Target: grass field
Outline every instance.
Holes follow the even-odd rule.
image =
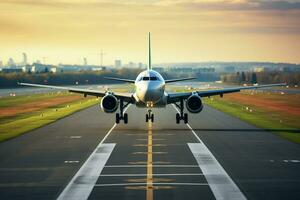
[[[20,135],[29,131],[50,123],[73,113],[80,110],[88,107],[94,105],[99,102],[96,98],[84,98],[80,95],[62,92],[57,92],[53,93],[39,94],[30,95],[26,95],[11,97],[0,98],[0,142]]]
[[[205,97],[205,103],[221,111],[229,114],[239,118],[256,126],[270,131],[275,134],[294,142],[300,143],[300,94],[286,94],[263,92],[251,92],[246,92],[224,95],[224,98],[214,97],[209,99]]]

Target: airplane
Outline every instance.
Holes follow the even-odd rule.
[[[103,111],[107,113],[116,113],[119,107],[119,111],[116,115],[116,123],[119,124],[122,119],[126,125],[128,122],[128,114],[123,112],[129,104],[134,104],[138,107],[147,108],[148,111],[146,115],[145,122],[149,121],[154,122],[154,115],[151,109],[155,107],[161,108],[165,107],[169,104],[173,104],[181,111],[176,114],[176,122],[178,125],[182,119],[184,123],[188,123],[188,114],[184,112],[184,104],[190,113],[200,113],[203,108],[202,97],[210,97],[216,95],[223,97],[224,94],[238,92],[242,90],[248,90],[267,87],[284,86],[287,84],[275,84],[261,85],[237,87],[221,89],[187,92],[171,93],[165,91],[165,85],[174,82],[190,80],[196,78],[184,78],[165,80],[160,73],[152,69],[151,62],[151,43],[150,32],[148,36],[149,53],[148,68],[140,73],[135,80],[110,77],[104,77],[107,79],[129,83],[134,83],[136,87],[135,93],[124,93],[105,91],[86,89],[82,89],[71,87],[63,87],[59,86],[24,83],[18,83],[19,85],[37,87],[50,88],[54,89],[67,90],[70,92],[83,94],[85,98],[87,95],[99,97],[102,97],[100,105]]]

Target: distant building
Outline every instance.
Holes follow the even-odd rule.
[[[2,73],[20,73],[24,71],[20,68],[2,68]]]
[[[31,68],[31,72],[34,73],[50,73],[48,72],[56,73],[57,71],[56,67],[52,65],[48,65],[37,63],[33,63]]]
[[[32,71],[32,65],[27,65],[29,64],[26,65],[21,67],[22,71],[27,73],[31,73]]]
[[[128,65],[129,68],[133,68],[137,65],[133,62],[129,62]]]
[[[143,63],[141,62],[138,63],[138,68],[143,68]]]
[[[23,58],[22,65],[27,65],[27,54],[25,53],[21,54],[23,55]]]
[[[59,70],[63,72],[70,72],[81,71],[79,70],[83,69],[83,67],[78,65],[66,65],[60,64],[59,66]]]
[[[121,60],[115,60],[115,68],[121,68],[122,66]]]
[[[100,67],[94,67],[93,66],[92,71],[101,71],[106,70],[106,67],[102,67],[104,66]]]
[[[15,67],[16,65],[13,59],[14,58],[9,58],[7,65],[10,67]]]
[[[0,60],[0,68],[3,67],[3,61]]]
[[[256,72],[261,72],[270,71],[270,69],[266,67],[254,67],[253,71]]]
[[[86,66],[88,65],[87,58],[83,58],[83,65]]]

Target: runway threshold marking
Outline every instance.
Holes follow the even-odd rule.
[[[104,144],[100,143],[75,175],[63,191],[58,198],[58,200],[86,200],[89,196],[103,168],[115,146],[115,144]]]
[[[103,144],[103,143],[117,125],[116,122],[100,142],[88,158],[64,189],[57,199],[58,200],[86,200],[89,196],[108,159],[114,148],[116,144]],[[126,112],[130,105],[123,111]]]
[[[188,145],[195,158],[207,181],[214,195],[217,200],[232,199],[246,200],[246,198],[221,165],[210,151],[203,142],[198,136],[190,125],[186,124],[196,138],[200,143],[188,143]],[[179,110],[172,104],[172,105],[179,114]]]
[[[149,122],[148,125],[148,145],[147,152],[148,150],[147,157],[147,184],[146,199],[149,200],[153,200],[153,160],[152,147],[153,143],[152,141],[153,137],[152,132],[152,122]]]

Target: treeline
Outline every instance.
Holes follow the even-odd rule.
[[[119,69],[121,70],[110,71],[88,72],[75,72],[53,73],[42,73],[38,74],[22,73],[0,73],[0,87],[4,88],[11,87],[17,87],[17,82],[24,82],[40,84],[59,85],[69,85],[80,84],[78,85],[87,84],[102,84],[117,83],[110,80],[104,79],[104,77],[109,76],[124,78],[135,79],[137,75],[142,70],[134,69]]]
[[[25,73],[0,73],[0,88],[17,87],[17,82],[23,82],[39,84],[60,85],[72,85],[77,84],[81,85],[86,84],[102,84],[119,83],[111,80],[103,79],[108,76],[114,77],[132,79],[134,80],[137,76],[143,69],[134,69],[124,68],[116,70],[107,70],[95,72],[94,71],[86,72],[75,72],[53,73],[41,73],[37,74]],[[162,73],[164,78],[178,78],[177,74],[170,74]]]
[[[261,84],[282,83],[286,83],[289,85],[299,85],[300,83],[300,72],[282,72],[275,71],[271,72],[241,72],[226,74],[221,75],[221,81],[226,82],[224,83],[245,84],[253,84],[257,83]]]

